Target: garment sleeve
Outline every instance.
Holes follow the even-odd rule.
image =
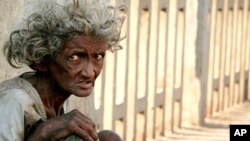
[[[30,97],[23,90],[19,89],[15,89],[6,91],[0,93],[0,140],[7,141],[23,141],[24,139],[25,128],[29,125],[33,123],[34,123],[40,119],[40,116],[35,112],[34,108],[32,108],[33,103]]]

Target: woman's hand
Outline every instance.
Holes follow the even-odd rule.
[[[35,128],[35,132],[34,130],[31,135],[28,135],[28,141],[57,141],[62,139],[66,139],[69,136],[73,134],[78,136],[84,140],[85,141],[98,141],[98,138],[94,122],[89,118],[87,117],[77,110],[73,110],[73,111],[58,117],[50,119],[49,120],[42,123]]]

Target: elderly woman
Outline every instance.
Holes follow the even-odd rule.
[[[4,52],[10,65],[17,68],[24,63],[34,70],[33,72],[26,72],[17,77],[6,81],[0,84],[0,111],[1,115],[0,126],[0,140],[9,141],[21,141],[25,140],[32,141],[82,140],[87,141],[97,141],[99,136],[100,140],[122,140],[113,131],[102,131],[98,133],[92,120],[76,109],[68,113],[64,113],[63,105],[70,95],[74,95],[80,97],[86,97],[90,95],[95,83],[96,79],[101,72],[106,51],[115,49],[119,46],[121,26],[124,18],[119,12],[121,7],[112,7],[107,0],[89,0],[71,1],[65,6],[59,4],[51,0],[43,2],[38,2],[39,7],[34,7],[34,12],[30,13],[22,28],[12,32],[9,39],[4,46]]]

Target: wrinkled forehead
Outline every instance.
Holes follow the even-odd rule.
[[[107,41],[102,38],[96,36],[90,35],[76,35],[76,36],[69,40],[65,42],[63,49],[64,50],[75,48],[82,49],[90,49],[96,51],[94,50],[99,51],[105,51],[109,48],[108,47]]]

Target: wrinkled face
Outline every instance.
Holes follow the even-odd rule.
[[[98,37],[87,35],[78,35],[65,43],[62,52],[58,53],[54,62],[49,66],[49,70],[53,78],[58,85],[62,89],[70,94],[73,94],[80,97],[84,97],[90,95],[94,85],[96,79],[100,73],[103,66],[103,62],[106,50],[107,50],[107,45],[105,41],[98,38]]]

